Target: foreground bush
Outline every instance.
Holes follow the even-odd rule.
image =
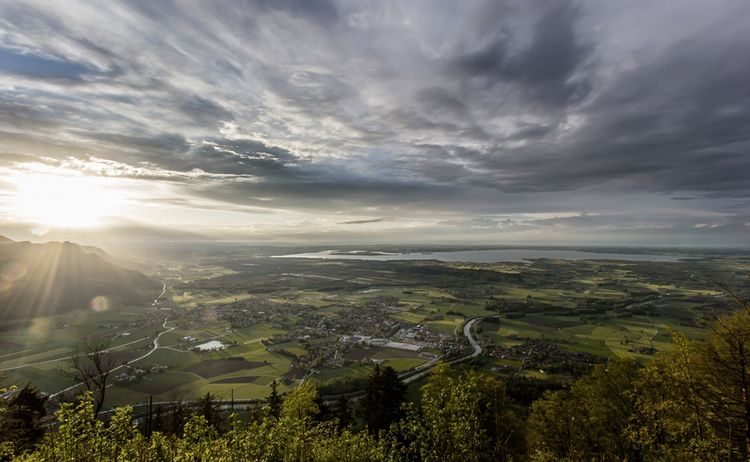
[[[232,415],[228,424],[218,417],[207,394],[203,413],[191,416],[180,433],[144,435],[134,426],[131,407],[118,408],[107,424],[95,418],[95,404],[90,394],[83,395],[79,402],[63,404],[56,414],[56,425],[39,440],[38,426],[30,425],[41,416],[35,391],[28,389],[0,407],[0,460],[33,461],[144,461],[281,461],[363,462],[368,461],[454,461],[459,462],[504,461],[746,461],[750,456],[750,310],[745,301],[733,315],[718,319],[705,341],[692,341],[675,334],[676,348],[644,367],[632,362],[614,360],[598,366],[568,389],[548,392],[532,404],[527,420],[519,417],[524,411],[508,397],[503,383],[490,376],[472,371],[458,375],[446,365],[438,365],[422,390],[421,405],[402,404],[404,397],[394,372],[375,370],[359,406],[362,430],[358,430],[339,419],[325,420],[317,390],[308,381],[244,423]],[[348,411],[337,413],[350,421]]]

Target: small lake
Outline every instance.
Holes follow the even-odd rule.
[[[529,262],[530,260],[543,258],[550,259],[573,260],[618,260],[664,262],[675,262],[689,257],[678,255],[673,255],[626,253],[615,253],[569,250],[519,249],[496,249],[492,250],[475,250],[431,252],[395,253],[355,251],[347,252],[328,250],[313,252],[274,256],[271,258],[299,258],[353,260],[392,261],[405,260],[435,260],[447,262],[466,262],[483,263],[506,262]]]

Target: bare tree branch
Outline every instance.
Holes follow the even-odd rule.
[[[109,351],[109,340],[103,337],[91,337],[86,339],[83,352],[77,351],[72,355],[66,374],[73,379],[81,383],[89,390],[93,392],[95,401],[95,413],[97,416],[103,405],[108,384],[108,380],[111,372],[117,366],[115,357]]]

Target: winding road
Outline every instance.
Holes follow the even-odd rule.
[[[473,349],[472,353],[466,356],[449,361],[448,364],[453,364],[465,361],[478,356],[482,353],[482,348],[479,342],[472,334],[472,330],[475,323],[482,318],[477,317],[468,320],[464,325],[463,332]],[[442,360],[442,356],[431,361],[415,368],[415,369],[404,374],[402,374],[402,381],[404,384],[408,384],[417,380],[429,374],[435,365]]]
[[[468,340],[474,351],[469,357],[475,357],[479,356],[482,352],[482,348],[477,339],[472,336],[472,330],[475,323],[481,319],[479,318],[473,318],[466,323],[463,331],[465,336]]]
[[[64,357],[48,360],[31,363],[0,369],[0,372],[2,372],[30,367],[58,362],[67,361],[71,359],[71,355]],[[110,348],[106,350],[108,352],[126,347],[149,339],[149,337],[143,337],[143,338],[119,345]]]
[[[176,329],[176,327],[167,328],[168,317],[165,317],[162,327],[166,329],[166,330],[159,333],[155,337],[151,348],[148,352],[141,356],[116,367],[109,371],[109,374],[142,360],[148,357],[152,354],[159,348],[159,341],[161,336]],[[74,389],[84,384],[84,382],[80,382],[50,395],[51,399],[61,394]],[[154,300],[151,307],[157,307],[159,300],[166,292],[166,283],[164,280],[161,293]],[[135,343],[144,339],[141,339],[130,344]],[[111,349],[106,350],[110,351]]]
[[[155,307],[158,303],[159,299],[165,294],[166,290],[166,283],[167,282],[163,281],[163,287],[161,292],[153,302],[151,307]]]
[[[480,343],[473,335],[473,327],[482,317],[468,319],[463,328],[463,333],[474,350],[471,354],[449,361],[448,364],[455,364],[479,356],[483,351]],[[430,373],[433,367],[442,360],[442,356],[418,367],[411,371],[401,375],[401,379],[404,384],[408,384]],[[220,406],[227,409],[242,405],[256,405],[263,402],[257,399],[235,399],[230,400],[217,400]],[[321,398],[328,404],[336,402],[342,395],[355,401],[360,398],[365,390],[359,390],[354,392],[337,395],[322,396]],[[168,330],[159,334],[155,340],[153,349],[145,355],[130,362],[131,363],[145,358],[158,348],[158,337],[174,329],[173,327]],[[153,402],[152,405],[161,405],[166,406],[180,404],[184,404],[184,401],[162,401],[158,402]],[[149,405],[145,403],[141,403],[133,405],[134,408],[144,408]],[[101,412],[104,414],[114,412],[111,410]],[[163,327],[166,327],[166,318]]]
[[[139,357],[125,363],[112,369],[108,374],[111,374],[118,370],[126,367],[132,364],[142,360],[146,358],[155,352],[159,347],[159,340],[161,336],[177,328],[175,327],[168,328],[166,325],[168,318],[165,318],[164,322],[162,326],[168,330],[163,331],[156,335],[151,350]],[[61,394],[74,389],[84,384],[84,381],[76,384],[50,395],[50,398],[53,398]]]

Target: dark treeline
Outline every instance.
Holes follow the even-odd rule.
[[[676,348],[644,366],[628,361],[612,361],[598,365],[567,389],[548,390],[530,404],[512,399],[524,385],[524,380],[507,383],[477,371],[458,372],[443,364],[437,366],[424,386],[418,404],[407,401],[405,388],[392,368],[377,368],[365,384],[365,394],[355,402],[342,398],[335,403],[324,403],[310,381],[282,396],[273,388],[265,407],[229,414],[209,395],[190,408],[157,409],[150,419],[133,419],[131,407],[119,407],[107,422],[95,418],[95,404],[88,393],[74,403],[63,404],[57,412],[53,430],[43,432],[44,400],[32,386],[7,394],[0,409],[0,459],[23,461],[248,461],[562,461],[746,461],[750,450],[750,308],[745,300],[737,300],[740,310],[715,322],[705,340],[690,340],[675,334]]]

